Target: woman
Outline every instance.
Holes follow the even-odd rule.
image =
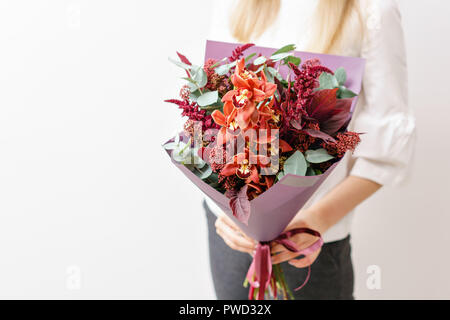
[[[407,69],[400,14],[394,0],[241,0],[236,2],[230,1],[217,1],[214,18],[211,39],[234,42],[254,42],[261,46],[280,47],[289,43],[296,43],[299,50],[319,52],[361,57],[367,60],[363,86],[355,113],[349,127],[352,131],[363,132],[362,141],[353,154],[347,154],[339,165],[286,229],[290,229],[307,226],[322,233],[325,243],[322,249],[306,257],[299,257],[279,246],[272,247],[273,263],[281,263],[291,289],[302,283],[306,276],[306,267],[312,264],[312,275],[308,284],[301,290],[294,293],[295,299],[353,299],[353,271],[350,253],[350,227],[354,208],[378,190],[381,186],[397,184],[407,175],[407,166],[413,154],[415,123],[407,102]],[[211,267],[216,292],[219,299],[247,299],[247,290],[241,285],[250,263],[256,242],[240,232],[239,228],[216,207],[212,201],[207,200],[204,204],[208,219]],[[302,234],[292,238],[301,249],[308,246],[315,240],[310,236]]]

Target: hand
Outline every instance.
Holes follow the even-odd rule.
[[[216,231],[218,235],[222,237],[225,242],[231,249],[239,251],[248,253],[252,256],[254,252],[257,244],[257,242],[244,234],[240,229],[229,217],[224,214],[218,217],[215,223]]]
[[[271,249],[272,255],[272,264],[278,264],[286,261],[290,264],[298,268],[304,268],[309,266],[314,263],[320,253],[321,250],[319,249],[311,254],[299,259],[293,259],[300,255],[299,254],[288,250],[280,244],[274,243]],[[300,213],[288,226],[285,231],[297,228],[309,228],[323,233],[326,227],[318,225],[318,222],[313,222],[311,217],[314,217],[314,213],[306,211]],[[300,250],[308,247],[318,240],[318,238],[309,234],[301,233],[290,238],[290,240],[294,242]]]

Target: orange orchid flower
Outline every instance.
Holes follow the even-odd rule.
[[[237,64],[233,75],[232,75],[231,79],[235,89],[228,92],[223,96],[222,101],[226,104],[232,104],[237,110],[236,120],[240,128],[244,130],[252,124],[256,124],[259,118],[259,114],[256,107],[256,103],[258,103],[273,96],[277,88],[275,84],[267,82],[267,79],[262,71],[260,80],[254,72],[249,71],[245,67],[245,59],[240,59]]]
[[[245,151],[234,156],[232,160],[228,163],[225,166],[221,171],[221,175],[226,176],[236,175],[240,178],[246,181],[246,183],[252,183],[259,184],[259,179],[258,166],[266,166],[270,163],[270,159],[266,156],[260,155],[256,155],[250,152],[248,148],[246,148]]]
[[[232,103],[225,103],[223,109],[224,113],[216,109],[211,115],[216,124],[220,125],[221,127],[218,133],[217,138],[217,144],[224,144],[227,140],[227,129],[234,131],[239,128],[238,124],[236,120],[237,109],[233,105]]]

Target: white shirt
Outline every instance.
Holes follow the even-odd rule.
[[[363,20],[363,35],[358,34],[358,29],[345,31],[345,51],[341,52],[342,55],[362,57],[367,60],[362,88],[349,130],[366,133],[361,136],[361,142],[353,154],[347,153],[336,168],[319,188],[305,206],[306,209],[320,199],[349,175],[361,177],[374,181],[382,185],[398,185],[407,175],[408,165],[412,159],[415,141],[415,120],[408,103],[406,54],[400,13],[395,0],[360,0],[360,7]],[[306,50],[310,33],[310,20],[318,0],[282,0],[277,20],[261,37],[252,41],[258,45],[276,48],[295,42],[298,50]],[[215,0],[214,12],[210,40],[237,42],[231,35],[228,22],[235,1]],[[337,241],[346,237],[350,232],[352,219],[354,212],[350,212],[323,235],[325,242]],[[220,214],[221,210],[208,198],[207,202],[213,213]]]

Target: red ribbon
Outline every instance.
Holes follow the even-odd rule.
[[[323,240],[320,233],[314,230],[307,228],[298,228],[284,232],[272,241],[258,243],[253,259],[247,274],[247,279],[250,285],[249,296],[249,300],[253,300],[255,287],[259,289],[258,294],[258,300],[264,300],[264,296],[266,289],[270,284],[273,289],[274,294],[276,297],[276,289],[275,280],[272,273],[272,269],[271,250],[270,243],[273,242],[277,243],[283,246],[288,250],[299,254],[300,255],[308,255],[320,249],[323,244]],[[301,233],[306,233],[320,238],[310,246],[301,250],[299,250],[296,244],[288,238]],[[306,278],[302,285],[295,289],[296,291],[301,289],[308,281],[310,276],[310,266]]]

